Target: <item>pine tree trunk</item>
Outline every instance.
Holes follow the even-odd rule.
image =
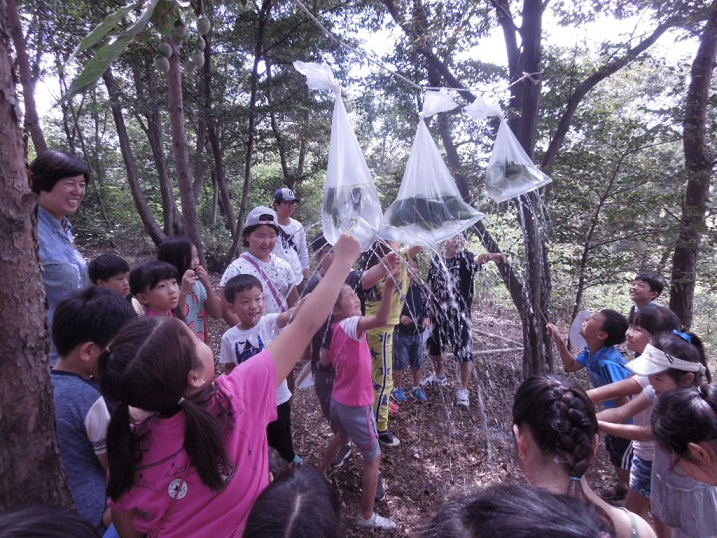
[[[0,512],[30,505],[44,505],[72,508],[72,500],[61,463],[56,439],[52,390],[49,373],[49,341],[46,325],[45,295],[41,277],[36,237],[34,233],[36,198],[30,191],[26,169],[9,44],[4,10],[0,15],[0,124],[4,126],[0,134],[0,182],[3,194],[0,199],[0,269],[4,277],[0,289],[0,314],[4,322],[0,325],[0,346],[3,351],[0,357],[0,501]]]

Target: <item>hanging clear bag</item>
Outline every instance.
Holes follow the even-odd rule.
[[[495,202],[499,203],[537,189],[551,182],[551,178],[545,174],[532,162],[503,118],[501,119],[493,149],[486,171],[486,189],[488,194]]]
[[[463,231],[485,216],[464,202],[452,177],[422,117],[456,107],[452,100],[448,101],[449,93],[444,92],[427,92],[424,108],[420,118],[416,135],[397,198],[385,212],[380,236],[385,239],[398,241],[410,245],[430,246],[447,239]]]
[[[360,242],[364,251],[369,249],[377,238],[382,218],[382,210],[375,185],[355,135],[341,97],[340,87],[334,80],[329,67],[324,64],[314,64],[295,61],[294,65],[297,70],[307,76],[307,84],[313,89],[331,89],[335,94],[326,182],[322,210],[322,219],[323,233],[329,243],[334,244],[343,232],[349,232]]]

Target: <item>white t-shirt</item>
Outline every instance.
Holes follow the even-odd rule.
[[[305,229],[301,223],[291,217],[289,224],[285,225],[279,225],[283,233],[280,233],[274,253],[281,257],[290,263],[296,274],[301,276],[303,280],[303,270],[309,266],[309,255],[307,245]]]
[[[657,400],[654,389],[651,385],[648,376],[634,375],[635,380],[641,385],[650,405],[645,409],[634,416],[634,423],[639,426],[649,426],[651,422],[651,417]],[[654,441],[633,441],[632,442],[634,454],[643,460],[648,461],[652,461],[654,457]]]
[[[250,274],[258,278],[262,285],[265,309],[265,313],[280,313],[288,308],[287,297],[291,289],[295,284],[295,276],[289,264],[278,256],[272,254],[268,262],[263,262],[248,252],[244,252],[241,256],[232,262],[225,271],[220,282],[220,287],[224,287],[231,278],[240,274]],[[268,284],[264,275],[270,279],[281,303],[277,301]]]
[[[231,364],[238,365],[262,351],[276,336],[282,332],[277,323],[278,314],[267,314],[262,316],[258,323],[249,329],[242,329],[237,326],[231,328],[225,332],[221,339],[220,364]],[[285,379],[277,390],[277,405],[283,404],[290,399],[292,394]]]

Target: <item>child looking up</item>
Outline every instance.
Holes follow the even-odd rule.
[[[130,267],[126,260],[120,256],[112,253],[108,253],[97,256],[88,266],[88,270],[90,281],[97,286],[113,290],[120,294],[128,300],[130,300],[135,311],[139,316],[144,315],[144,310],[138,300],[131,295],[129,281]]]
[[[160,261],[152,261],[134,269],[130,273],[130,286],[131,292],[143,306],[146,316],[166,316],[175,317],[179,298],[179,290],[177,282],[178,273],[175,267],[168,263]]]
[[[172,237],[164,240],[160,245],[158,251],[158,260],[172,264],[176,268],[181,281],[178,304],[177,308],[187,324],[204,342],[208,343],[207,318],[220,319],[222,311],[221,306],[221,301],[212,287],[207,271],[200,263],[196,246],[186,237]]]
[[[103,390],[120,404],[113,415],[108,433],[109,477],[108,491],[113,509],[113,520],[121,536],[139,536],[145,534],[167,538],[194,536],[241,537],[249,510],[259,494],[269,483],[269,459],[265,431],[267,424],[276,419],[276,389],[299,360],[296,351],[305,348],[312,336],[328,316],[345,279],[361,248],[356,240],[345,234],[334,244],[335,259],[325,278],[306,299],[290,325],[259,354],[237,366],[230,375],[215,379],[213,353],[185,324],[167,317],[140,318],[123,327],[100,360]],[[154,413],[151,417],[131,428],[129,405]]]
[[[654,442],[649,440],[632,440],[633,454],[630,469],[629,486],[625,503],[626,508],[647,520],[650,505],[651,483],[651,471],[654,454]],[[639,356],[653,337],[658,333],[678,329],[680,325],[679,319],[669,308],[655,304],[649,304],[635,313],[626,334],[626,348]],[[589,390],[587,394],[593,402],[600,402],[609,399],[637,396],[650,384],[648,377],[633,375],[620,381]],[[649,426],[652,413],[652,405],[635,415],[634,420],[637,426]]]
[[[637,374],[648,378],[650,383],[639,396],[623,406],[598,413],[599,425],[602,431],[630,439],[653,440],[653,433],[650,425],[635,425],[623,424],[627,419],[657,404],[662,395],[671,390],[682,387],[695,387],[711,380],[702,344],[699,338],[692,333],[673,331],[657,334],[640,357],[628,363],[628,367]],[[694,480],[673,465],[666,451],[657,445],[655,449],[652,467],[651,494],[652,511],[659,537],[684,536],[698,538],[717,535],[717,488]]]
[[[562,339],[556,326],[548,323],[546,329],[556,344],[566,372],[576,372],[586,367],[593,386],[598,387],[622,380],[630,376],[630,371],[625,367],[626,362],[623,356],[614,346],[624,342],[628,323],[625,317],[613,310],[604,309],[586,319],[580,331],[587,344],[586,348],[575,358],[569,350],[566,341]],[[632,457],[629,441],[609,435],[604,440],[610,459],[616,470],[618,481],[617,485],[602,494],[605,500],[619,500],[626,496],[629,483],[629,471]],[[605,400],[602,404],[608,409],[625,402],[628,398]]]
[[[361,452],[364,460],[363,469],[361,509],[356,521],[359,526],[389,529],[395,528],[395,522],[374,513],[374,497],[377,490],[381,452],[372,406],[374,399],[372,376],[372,359],[365,332],[373,328],[385,326],[390,316],[395,279],[400,277],[400,267],[396,267],[385,279],[382,298],[378,309],[374,315],[362,316],[360,300],[351,286],[344,284],[332,312],[332,335],[329,349],[322,349],[320,361],[323,366],[333,365],[336,371],[331,400],[331,420],[337,429],[329,443],[319,468],[324,474],[335,460],[340,450],[350,439]]]
[[[55,309],[53,323],[53,338],[60,357],[51,372],[57,436],[61,457],[75,505],[79,514],[100,531],[110,524],[109,513],[103,522],[106,506],[106,488],[107,448],[106,444],[107,428],[110,418],[106,403],[94,382],[97,375],[97,359],[107,344],[123,324],[136,316],[128,302],[115,292],[98,287],[89,287],[62,301]]]
[[[239,323],[224,333],[221,340],[220,363],[224,364],[224,371],[227,375],[238,365],[262,351],[281,331],[288,323],[295,310],[291,309],[279,314],[264,314],[263,292],[261,283],[254,275],[242,274],[231,278],[224,288],[224,295],[230,309],[239,319]],[[301,458],[294,452],[291,428],[291,408],[290,403],[292,395],[285,379],[280,385],[276,393],[278,418],[267,426],[268,446],[275,448],[286,461],[298,465],[302,463]],[[297,357],[302,353],[297,350]]]

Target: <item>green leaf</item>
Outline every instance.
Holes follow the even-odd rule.
[[[103,38],[113,30],[126,15],[130,11],[134,8],[134,4],[123,7],[114,13],[109,15],[88,34],[78,45],[66,63],[73,61],[76,56],[98,43]]]
[[[177,16],[176,12],[177,6],[174,0],[161,0],[155,9],[151,19],[151,23],[158,32],[165,37],[169,37],[172,31]]]
[[[119,58],[127,46],[131,42],[131,38],[118,38],[113,43],[101,47],[91,59],[87,63],[78,77],[74,79],[67,93],[61,100],[66,101],[90,87],[98,80],[111,64],[114,61]]]

